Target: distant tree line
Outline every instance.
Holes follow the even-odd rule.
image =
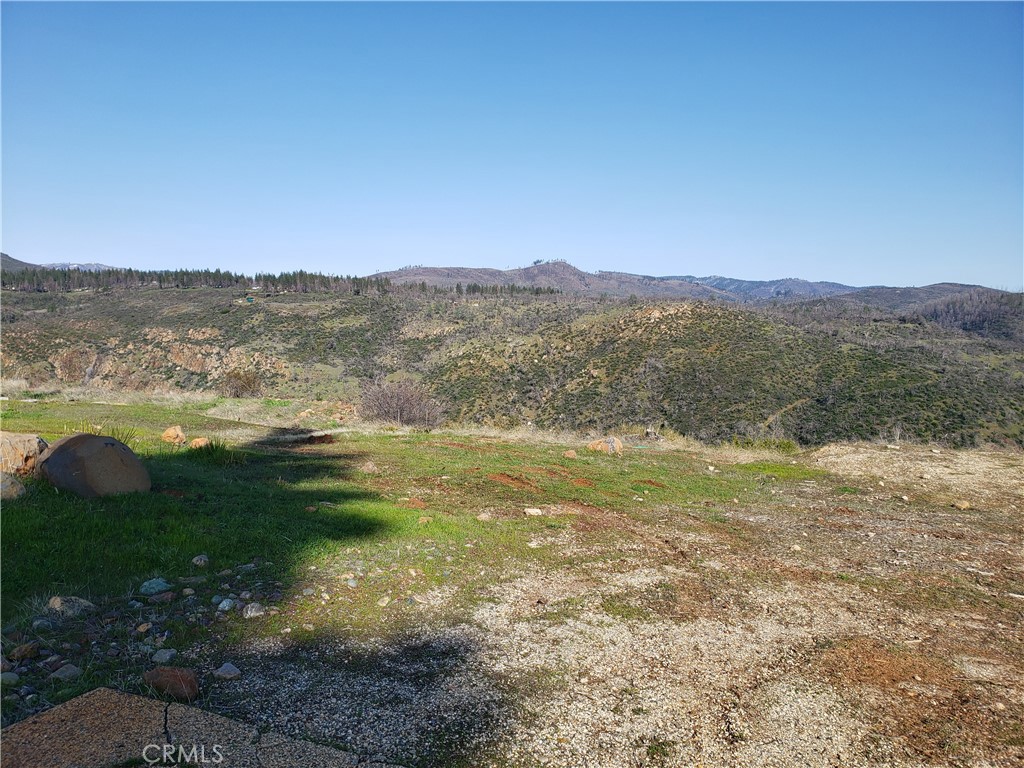
[[[918,309],[917,315],[947,328],[954,328],[984,337],[1024,341],[1024,294],[982,289],[976,289],[927,303]]]
[[[32,268],[17,271],[5,270],[0,275],[0,284],[4,289],[28,292],[47,292],[62,293],[80,290],[136,289],[150,287],[163,289],[230,288],[248,291],[307,293],[343,293],[359,295],[382,295],[394,292],[410,292],[464,295],[545,295],[562,293],[554,288],[508,285],[457,284],[453,287],[428,286],[427,282],[395,284],[387,277],[343,277],[299,270],[277,274],[259,273],[252,276],[221,270],[152,270],[120,269],[89,271],[73,269]]]

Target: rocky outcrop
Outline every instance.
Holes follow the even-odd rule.
[[[130,448],[114,438],[89,434],[75,434],[56,441],[40,456],[36,471],[37,476],[46,480],[59,489],[69,491],[88,498],[135,492],[148,492],[151,487],[150,477],[142,463]]]
[[[7,432],[0,432],[0,471],[13,474],[29,475],[33,472],[39,456],[47,447],[47,442],[37,435]]]

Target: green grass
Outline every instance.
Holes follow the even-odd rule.
[[[551,558],[548,549],[525,546],[532,535],[557,533],[592,508],[639,516],[654,508],[752,496],[746,470],[709,475],[690,454],[673,451],[632,452],[621,458],[584,452],[574,461],[560,456],[567,446],[423,433],[350,434],[335,443],[274,450],[252,444],[231,444],[222,437],[240,425],[206,416],[206,404],[117,406],[56,402],[5,403],[0,413],[6,430],[40,433],[49,440],[89,423],[132,434],[133,446],[152,475],[152,493],[86,500],[58,491],[40,481],[28,480],[28,495],[5,505],[2,521],[4,619],[23,612],[30,601],[63,592],[95,597],[124,595],[152,576],[174,577],[192,574],[191,558],[202,552],[210,556],[212,571],[259,559],[271,562],[277,578],[294,581],[312,565],[346,570],[347,549],[361,548],[380,553],[397,552],[388,562],[395,572],[416,568],[423,585],[446,583],[449,557],[461,573],[471,573],[476,562],[489,573],[508,559]],[[181,424],[187,435],[210,435],[210,447],[193,451],[160,442],[159,434],[170,424]],[[352,601],[356,614],[377,615],[372,594]],[[522,509],[532,506],[557,511],[559,516],[526,517]],[[380,474],[362,474],[355,469],[369,459],[380,467]],[[479,521],[475,516],[485,508],[496,514],[496,521]]]

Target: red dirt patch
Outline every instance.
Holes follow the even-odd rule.
[[[592,488],[596,485],[591,481],[584,478],[573,478],[571,481],[572,485],[579,487],[583,487]]]
[[[505,473],[496,473],[487,475],[487,479],[497,482],[510,487],[522,490],[538,490],[537,486],[528,480],[514,477]]]
[[[662,489],[669,487],[662,483],[652,480],[641,480],[640,483],[653,487]]]
[[[403,506],[408,508],[415,509],[424,509],[428,506],[422,499],[416,498],[412,498],[407,501],[403,503]]]

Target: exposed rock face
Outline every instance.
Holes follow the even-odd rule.
[[[176,445],[180,445],[186,443],[186,437],[180,425],[176,425],[167,428],[161,435],[161,440],[165,442],[171,443]]]
[[[623,450],[623,444],[618,438],[609,436],[609,437],[598,439],[588,444],[587,448],[592,451],[604,452],[611,454],[617,453],[621,454]]]
[[[149,474],[137,456],[125,445],[114,438],[88,434],[75,434],[56,441],[41,455],[37,463],[36,474],[60,489],[70,491],[86,498],[136,492],[148,492],[152,486]]]
[[[0,431],[0,471],[15,474],[28,475],[33,472],[39,456],[47,447],[47,442],[37,435],[7,432]]]
[[[26,490],[22,483],[14,475],[4,472],[0,474],[0,500],[7,501],[17,498],[24,494]]]
[[[159,666],[143,674],[143,680],[158,692],[169,696],[179,701],[186,702],[193,702],[199,696],[199,682],[195,671],[185,668]]]

